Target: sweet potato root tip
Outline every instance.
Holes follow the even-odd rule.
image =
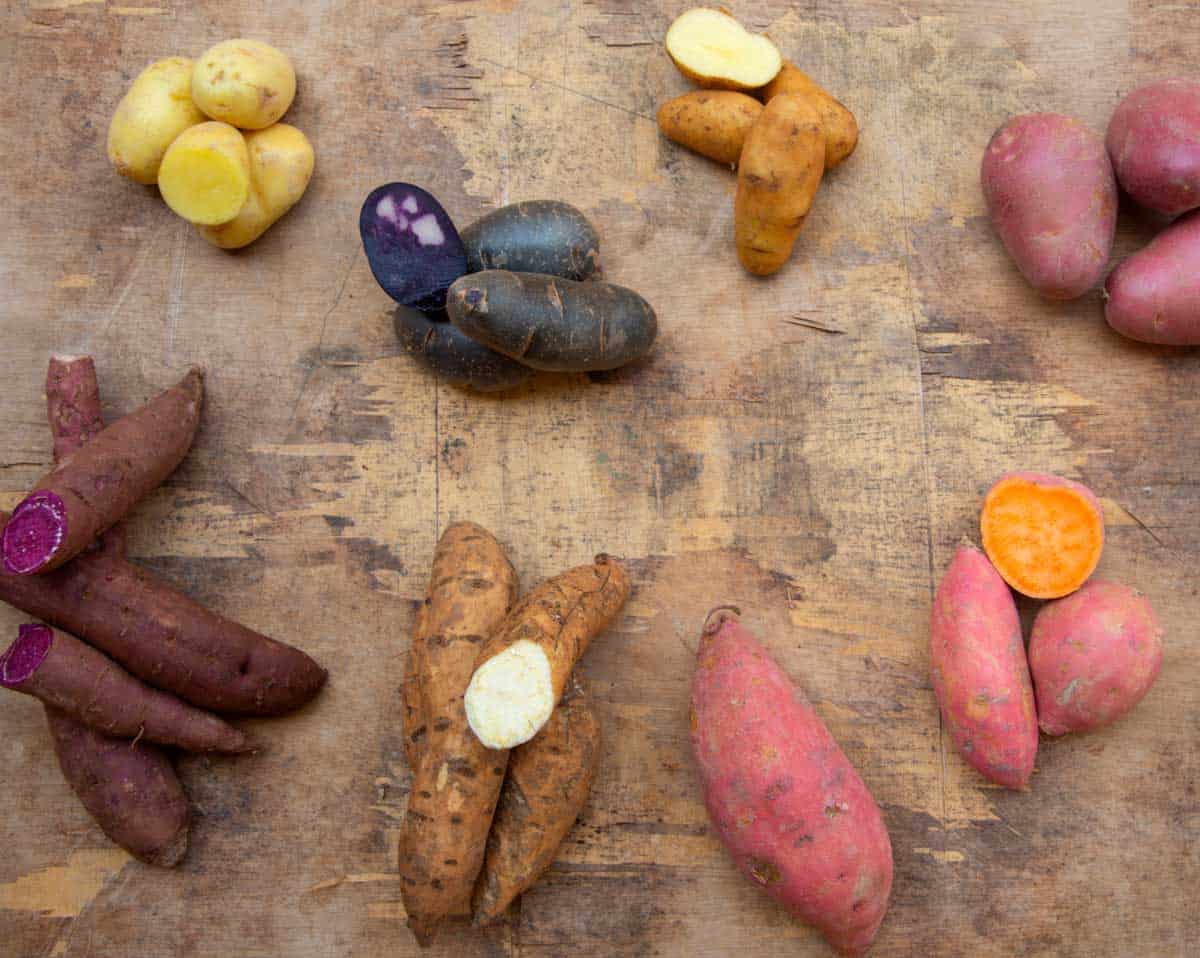
[[[707,614],[701,634],[706,636],[714,634],[723,626],[726,621],[737,621],[742,613],[739,607],[731,605],[722,605],[716,607]]]

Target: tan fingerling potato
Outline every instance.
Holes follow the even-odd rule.
[[[657,112],[657,121],[661,132],[669,139],[718,162],[731,165],[737,163],[747,134],[764,108],[757,100],[741,92],[720,90],[702,91],[689,92],[664,103]]]
[[[278,49],[259,41],[239,38],[222,42],[212,47],[196,60],[192,74],[191,93],[196,105],[211,118],[248,130],[264,129],[278,121],[292,104],[296,90],[296,76],[290,60]]]
[[[314,167],[315,158],[311,143],[301,131],[287,124],[279,123],[264,130],[247,132],[244,137],[249,156],[251,185],[248,198],[238,214],[231,221],[215,226],[197,226],[201,236],[214,245],[226,249],[237,249],[252,243],[299,201],[308,186]]]
[[[158,177],[158,185],[163,199],[174,212],[190,222],[200,225],[218,225],[233,220],[249,198],[251,182],[249,155],[243,133],[229,124],[209,121],[187,129],[171,144],[163,158]]]
[[[740,159],[734,221],[737,250],[742,266],[755,275],[768,275],[777,271],[788,259],[821,181],[825,166],[825,138],[819,115],[807,99],[796,94],[782,94],[771,99],[748,135]]]
[[[685,12],[675,19],[668,30],[665,39],[667,53],[684,76],[706,89],[753,90],[770,82],[780,70],[783,60],[773,42],[765,36],[750,33],[734,18],[722,10],[695,8]]]
[[[776,77],[759,92],[764,103],[768,103],[773,97],[785,93],[799,94],[809,100],[819,114],[826,139],[825,152],[825,170],[832,169],[852,154],[857,145],[859,133],[857,122],[853,113],[806,74],[788,61],[784,61],[782,68]]]
[[[174,140],[188,128],[204,122],[206,117],[195,105],[190,94],[193,61],[180,57],[169,57],[153,62],[137,76],[118,105],[110,124],[107,140],[107,156],[119,174],[140,184],[152,186],[157,180],[163,155]]]

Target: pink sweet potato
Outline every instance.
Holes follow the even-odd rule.
[[[1022,275],[1037,292],[1050,299],[1072,299],[1083,295],[1102,279],[1114,240],[1118,200],[1116,183],[1102,137],[1078,121],[1060,114],[1040,113],[1014,117],[997,130],[985,150],[980,177],[990,219]]]
[[[255,748],[245,734],[225,722],[141,683],[99,652],[74,637],[39,624],[21,625],[18,638],[0,657],[0,686],[30,695],[111,737],[146,740],[198,752],[245,753]]]
[[[1200,345],[1200,211],[1187,215],[1158,234],[1146,247],[1130,256],[1111,272],[1106,283],[1105,317],[1111,328],[1126,337],[1143,342],[1167,345]]]
[[[704,626],[692,689],[691,737],[709,814],[718,834],[743,874],[803,921],[816,927],[840,954],[856,956],[866,953],[886,912],[892,881],[893,860],[889,836],[874,798],[805,697],[729,609],[713,611]]]
[[[1007,585],[982,553],[966,543],[958,549],[939,586],[933,603],[930,651],[933,683],[944,723],[956,747],[965,760],[990,780],[1013,789],[1025,789],[1033,770],[1038,741],[1034,699],[1016,605]]]
[[[5,571],[21,576],[54,570],[82,552],[101,534],[122,519],[134,505],[164,481],[183,459],[192,443],[198,423],[203,392],[203,373],[195,367],[176,385],[137,410],[108,426],[39,481],[32,492],[15,508],[0,537],[0,553]]]
[[[1114,112],[1107,130],[1106,145],[1117,179],[1128,194],[1141,205],[1169,216],[1176,216],[1200,205],[1200,82],[1185,78],[1172,78],[1152,82],[1136,89],[1123,99]]]
[[[1140,593],[1123,585],[1094,579],[1070,596],[1044,605],[1035,619],[1029,647],[1029,661],[1036,693],[1039,724],[1044,733],[1055,735],[1099,728],[1126,714],[1144,697],[1159,673],[1163,654],[1162,629],[1148,600]]]

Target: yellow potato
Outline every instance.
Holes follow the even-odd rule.
[[[191,89],[195,104],[212,119],[222,121],[242,129],[255,130],[266,128],[278,121],[292,104],[296,90],[296,77],[291,63],[281,51],[259,40],[235,39],[216,44],[195,61]]]
[[[818,111],[806,98],[796,94],[782,94],[770,100],[747,136],[740,159],[734,218],[737,249],[740,261],[748,271],[757,275],[768,275],[778,270],[787,260],[808,213],[824,172],[825,139]]]
[[[668,138],[690,149],[724,164],[737,164],[746,135],[764,108],[758,101],[742,92],[715,90],[711,91],[694,91],[675,98],[663,104],[657,114],[658,127]]]
[[[287,124],[279,123],[264,130],[247,132],[244,136],[250,159],[251,185],[249,198],[236,217],[229,222],[216,226],[199,226],[198,231],[207,241],[220,248],[235,249],[243,247],[254,241],[289,210],[303,196],[312,175],[315,158],[311,143],[301,131]]]
[[[666,34],[664,42],[668,54],[683,75],[702,87],[735,90],[752,90],[763,86],[772,80],[781,68],[782,59],[778,50],[768,37],[747,32],[739,22],[723,10],[696,8],[685,11],[673,21]]]
[[[119,174],[141,184],[150,185],[156,183],[162,157],[174,139],[188,128],[205,121],[206,117],[193,103],[190,91],[193,64],[191,60],[180,57],[170,57],[153,62],[138,75],[118,105],[110,124],[107,141],[108,158]]]
[[[775,96],[784,93],[800,94],[810,101],[820,116],[826,139],[825,169],[832,169],[846,159],[855,149],[858,141],[859,131],[856,119],[852,112],[792,63],[785,61],[778,75],[759,92],[765,104]]]
[[[171,144],[163,158],[158,177],[159,190],[170,209],[194,224],[215,225],[228,222],[236,217],[249,197],[251,184],[249,155],[243,133],[226,123],[210,121],[188,128]]]

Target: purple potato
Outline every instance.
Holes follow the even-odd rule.
[[[496,392],[512,388],[526,381],[534,374],[531,369],[476,342],[446,320],[444,313],[431,317],[411,308],[400,306],[394,310],[395,331],[402,346],[439,377],[452,385],[471,388],[481,392]]]

